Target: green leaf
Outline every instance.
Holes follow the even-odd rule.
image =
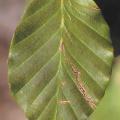
[[[111,81],[108,86],[105,92],[105,94],[100,103],[97,107],[95,111],[90,117],[89,120],[120,120],[120,56],[118,56],[115,60],[115,64],[113,66],[111,78]]]
[[[17,28],[11,45],[9,57],[9,79],[11,91],[17,102],[21,105],[24,110],[27,117],[31,120],[86,120],[90,115],[93,111],[103,96],[107,85],[109,81],[110,74],[112,61],[113,57],[113,52],[109,38],[109,29],[101,15],[100,11],[93,0],[32,0],[29,5],[24,15],[20,24]]]

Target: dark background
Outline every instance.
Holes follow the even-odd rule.
[[[120,0],[94,0],[98,5],[101,9],[102,11],[102,13],[110,28],[110,32],[113,48],[114,46],[114,53],[115,57],[119,55],[120,55]]]
[[[16,26],[17,23],[19,22],[21,14],[22,14],[24,5],[25,4],[25,0],[0,0],[0,120],[25,120],[25,117],[22,111],[17,105],[11,97],[9,93],[8,85],[7,66],[7,60],[8,52],[10,41],[15,30]],[[120,53],[120,0],[95,0],[97,4],[98,4],[102,11],[102,13],[105,19],[110,27],[110,31],[112,43],[114,47],[115,55],[116,56],[118,56]]]

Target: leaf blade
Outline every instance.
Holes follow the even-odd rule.
[[[37,120],[58,119],[62,120],[66,119],[67,115],[68,114],[72,113],[71,117],[75,119],[82,120],[86,120],[93,111],[95,106],[101,99],[104,93],[107,83],[108,85],[113,55],[111,44],[108,38],[108,27],[100,14],[100,10],[96,9],[96,4],[91,0],[79,0],[81,1],[75,0],[71,1],[57,0],[43,1],[45,0],[32,0],[28,7],[21,23],[18,27],[14,36],[10,51],[9,62],[9,74],[11,89],[13,94],[17,100],[24,110],[27,116],[31,120]],[[47,116],[49,111],[53,116]],[[51,108],[47,107],[51,105]]]

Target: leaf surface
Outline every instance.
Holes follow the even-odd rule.
[[[93,111],[98,103],[104,95],[104,92],[109,81],[110,74],[113,55],[110,39],[109,41],[109,31],[108,27],[102,17],[98,8],[93,0],[31,0],[25,13],[23,17],[19,26],[18,26],[14,35],[10,50],[9,59],[9,80],[12,93],[16,100],[23,108],[27,117],[31,120],[86,120]]]

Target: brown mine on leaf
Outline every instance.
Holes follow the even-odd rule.
[[[70,65],[74,76],[75,76],[76,81],[76,85],[78,89],[84,98],[85,100],[93,110],[94,109],[96,108],[96,102],[91,98],[93,97],[90,97],[87,91],[82,82],[80,76],[81,78],[80,74],[81,76],[80,70],[72,63],[70,59],[66,58],[65,57],[65,62],[69,65]],[[64,47],[64,45],[62,41],[60,45],[60,49],[63,53]],[[69,101],[65,101],[61,100],[63,101],[59,101],[59,103],[64,104],[69,103]],[[64,80],[61,84],[62,84],[63,87],[65,84]]]
[[[77,85],[77,86],[79,90],[83,96],[86,102],[90,105],[92,109],[95,109],[96,108],[96,104],[94,100],[89,96],[87,91],[84,86],[81,80],[80,79],[80,72],[76,67],[74,64],[70,63],[72,68],[73,73],[76,79]]]

